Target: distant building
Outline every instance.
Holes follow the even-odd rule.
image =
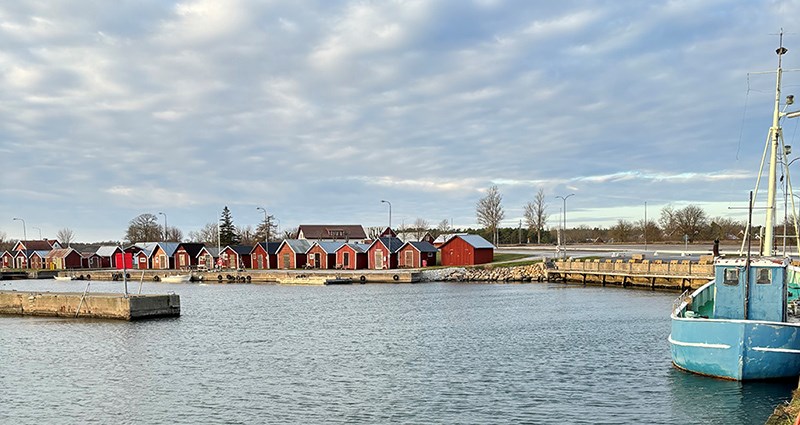
[[[332,269],[336,267],[336,250],[345,244],[344,242],[338,242],[316,241],[309,249],[307,253],[307,265],[311,268],[328,269]]]
[[[305,267],[307,263],[307,252],[311,247],[312,243],[304,239],[285,239],[281,244],[277,251],[278,263],[278,269],[292,269]]]
[[[398,267],[397,253],[404,243],[399,238],[395,237],[382,237],[375,240],[370,246],[368,250],[368,265],[370,269],[393,269]]]
[[[367,238],[365,231],[361,225],[300,225],[295,239],[308,240],[346,241],[357,240],[363,240]]]
[[[262,242],[255,245],[251,254],[251,268],[256,269],[274,269],[278,268],[277,251],[281,244],[280,242]]]
[[[60,270],[67,269],[82,268],[82,257],[79,252],[72,248],[60,248],[58,249],[54,249],[48,252],[45,257],[46,268]]]
[[[368,268],[368,263],[367,252],[370,246],[369,244],[352,243],[348,243],[341,246],[336,252],[336,260],[337,268],[348,270],[364,269]]]

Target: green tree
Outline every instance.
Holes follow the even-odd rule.
[[[240,243],[240,239],[233,221],[232,214],[226,205],[222,212],[220,220],[219,231],[220,235],[219,236],[221,246],[235,245]]]

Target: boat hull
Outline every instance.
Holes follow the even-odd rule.
[[[679,368],[698,374],[734,380],[753,380],[787,378],[800,376],[800,325],[795,323],[693,318],[683,318],[672,315],[672,329],[669,338],[673,363]]]

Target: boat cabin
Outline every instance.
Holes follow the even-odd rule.
[[[780,322],[787,320],[787,286],[786,271],[788,263],[784,258],[751,258],[748,269],[746,258],[728,259],[719,259],[715,264],[715,293],[713,311],[713,319],[756,320]]]

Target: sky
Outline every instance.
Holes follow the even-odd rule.
[[[151,213],[187,234],[219,219],[223,206],[229,206],[236,226],[257,225],[263,218],[262,207],[277,218],[282,230],[305,224],[388,225],[390,201],[393,228],[423,218],[433,226],[446,219],[456,227],[478,227],[474,206],[492,184],[499,188],[505,212],[504,226],[518,226],[525,205],[543,188],[551,227],[558,224],[567,194],[567,226],[609,227],[619,220],[657,219],[661,208],[698,205],[710,215],[744,219],[748,193],[754,187],[774,102],[774,75],[747,73],[776,70],[779,31],[784,28],[784,68],[800,68],[800,29],[796,25],[800,1],[531,1],[527,0],[357,1],[253,1],[77,0],[68,2],[0,0],[0,232],[12,239],[54,237],[59,229],[70,228],[79,242],[123,239],[129,222],[140,213]],[[784,74],[784,95],[800,87],[800,73]],[[786,144],[794,143],[797,120],[784,123]]]

